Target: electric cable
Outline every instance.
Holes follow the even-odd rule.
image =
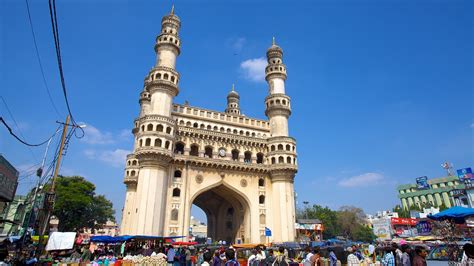
[[[61,117],[61,116],[52,98],[49,87],[46,80],[44,71],[37,44],[33,25],[30,11],[29,6],[28,0],[25,0],[28,16],[31,32],[33,39],[34,44],[36,53],[36,55],[41,72],[42,77],[44,86],[46,90],[47,94],[52,106],[59,117]]]
[[[38,144],[32,144],[25,141],[16,135],[11,128],[6,122],[3,118],[3,117],[0,116],[0,122],[6,127],[10,134],[11,135],[23,144],[30,147],[36,147],[41,146],[47,143],[52,137],[52,136],[50,137],[44,141]],[[20,133],[22,136],[21,132]]]

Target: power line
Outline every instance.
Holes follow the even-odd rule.
[[[4,117],[0,117],[0,122],[3,123],[5,127],[6,127],[10,134],[11,135],[23,144],[29,147],[34,147],[41,146],[47,143],[52,136],[44,141],[38,144],[32,144],[25,141],[19,137],[14,133],[13,132],[11,128],[6,122],[3,118]],[[20,131],[20,135],[22,135],[21,133]],[[22,137],[24,138],[23,135]]]
[[[25,0],[27,9],[29,22],[32,35],[36,53],[36,56],[38,61],[42,76],[43,82],[44,85],[49,99],[52,105],[52,106],[59,117],[61,117],[61,116],[53,100],[47,83],[44,72],[41,59],[39,53],[35,35],[30,11],[29,6],[28,0]]]

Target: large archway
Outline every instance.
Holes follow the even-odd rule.
[[[205,212],[207,219],[207,236],[209,237],[214,241],[224,240],[228,243],[235,243],[239,242],[244,243],[250,239],[250,214],[249,205],[245,198],[233,190],[222,184],[218,186],[202,192],[194,198],[192,203],[200,208]]]

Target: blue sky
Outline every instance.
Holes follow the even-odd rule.
[[[264,118],[264,99],[268,89],[263,77],[262,59],[274,36],[284,51],[284,62],[288,68],[287,93],[291,96],[293,112],[290,121],[290,134],[298,140],[299,170],[295,182],[299,205],[305,200],[335,208],[349,204],[361,207],[369,213],[393,207],[398,202],[395,189],[398,184],[413,182],[417,176],[440,177],[446,172],[439,165],[448,159],[457,168],[474,166],[473,146],[474,115],[473,108],[473,5],[471,1],[337,1],[276,1],[271,4],[261,1],[174,1],[176,13],[182,19],[182,52],[178,59],[177,68],[181,75],[179,96],[174,101],[217,110],[225,110],[225,97],[234,82],[241,97],[241,109],[247,116]],[[138,97],[143,85],[143,79],[155,62],[154,39],[160,30],[161,17],[170,11],[171,1],[120,1],[58,1],[57,6],[63,63],[71,107],[76,119],[88,125],[85,139],[74,139],[67,151],[61,174],[80,174],[96,184],[98,192],[112,200],[120,218],[125,188],[123,181],[124,156],[132,149],[132,122],[139,112]],[[43,140],[55,130],[57,120],[64,119],[66,110],[60,89],[47,1],[30,0],[31,14],[47,82],[61,116],[56,114],[48,98],[36,57],[24,1],[7,0],[0,3],[0,93],[7,103],[25,138],[32,143]],[[43,148],[28,149],[16,142],[1,128],[0,133],[0,152],[22,171],[19,194],[34,186],[35,178],[27,175],[42,156]],[[0,101],[0,114],[13,123],[4,105]]]

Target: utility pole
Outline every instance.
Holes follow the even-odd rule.
[[[49,190],[45,195],[44,210],[44,215],[39,224],[39,240],[37,256],[38,257],[40,256],[44,247],[43,241],[45,232],[47,231],[49,224],[51,213],[54,207],[55,199],[55,183],[58,175],[59,169],[61,163],[62,155],[64,147],[68,128],[69,124],[70,116],[68,115],[64,124],[62,134],[57,161],[56,160],[55,170],[52,178],[52,182],[51,186]]]

